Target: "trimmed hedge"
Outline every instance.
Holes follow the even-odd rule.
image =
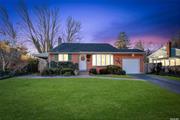
[[[109,74],[108,70],[106,69],[108,68],[104,68],[99,70],[99,74]]]
[[[97,74],[97,72],[96,68],[92,68],[89,70],[89,74]]]
[[[99,70],[99,74],[111,74],[124,75],[127,73],[123,70],[122,69],[121,67],[113,65],[109,65],[105,68],[103,68]],[[89,70],[89,74],[97,74],[97,72],[96,68],[93,68]]]
[[[59,62],[51,61],[50,64],[51,68],[47,68],[44,70],[43,71],[41,74],[42,75],[63,75],[67,76],[72,75],[77,75],[79,71],[79,68],[77,63],[74,64],[74,63],[67,61],[69,62]]]
[[[114,65],[108,65],[106,68],[108,73],[111,74],[117,74],[121,72],[122,70],[122,68],[118,66]]]

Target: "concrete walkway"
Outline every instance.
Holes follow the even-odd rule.
[[[116,80],[132,80],[145,81],[143,79],[131,78],[120,78],[108,77],[104,76],[106,77],[101,76],[97,76],[85,75],[71,76],[47,76],[33,75],[23,75],[25,76],[20,76],[17,78],[36,78],[34,79],[39,78],[39,79],[48,78],[96,78],[101,79]]]
[[[138,74],[136,75],[130,75],[133,77],[138,79],[142,79],[153,83],[159,85],[159,86],[167,89],[173,92],[180,94],[180,82],[178,81],[168,79],[153,75]]]

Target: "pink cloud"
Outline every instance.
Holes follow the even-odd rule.
[[[133,48],[137,41],[141,40],[143,42],[145,49],[155,50],[162,46],[170,40],[171,39],[163,37],[155,36],[133,36],[135,37],[131,37],[129,38],[131,43],[131,48]],[[105,39],[100,41],[102,44],[102,42],[105,43],[111,43],[109,44],[114,45],[114,42],[117,40],[113,38],[108,38],[110,39]]]

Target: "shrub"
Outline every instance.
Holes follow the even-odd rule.
[[[72,72],[66,72],[62,75],[67,76],[72,76]]]
[[[68,73],[68,74],[70,73],[71,75],[74,75],[74,70],[72,68],[63,68],[61,69],[61,73],[63,75]],[[68,73],[68,72],[70,72]]]
[[[75,69],[75,64],[71,62],[67,61],[69,62],[58,62],[57,64],[58,68],[70,68]]]
[[[108,65],[107,68],[108,73],[111,74],[117,74],[122,71],[122,68],[118,66],[112,65]]]
[[[55,68],[46,68],[48,69],[44,69],[41,73],[41,75],[45,75],[43,76],[48,75],[61,75],[61,69]]]
[[[156,74],[159,74],[161,72],[162,68],[162,63],[157,63],[156,70]]]
[[[26,67],[28,73],[37,73],[38,71],[38,63],[39,63],[37,59],[32,59],[28,61],[28,65]]]
[[[162,63],[156,63],[158,64],[153,64],[153,67],[151,69],[151,73],[154,74],[161,74],[159,73],[164,71],[164,69],[162,69]]]
[[[118,72],[115,74],[122,75],[126,75],[126,71],[122,70]]]
[[[99,70],[99,74],[109,74],[108,70],[106,69],[108,68],[104,68]]]
[[[10,74],[10,71],[8,70],[5,71],[1,70],[0,71],[0,76],[5,76]]]
[[[92,68],[89,70],[89,74],[97,74],[97,72],[96,68]]]
[[[57,62],[53,61],[51,61],[50,64],[51,68],[58,68]]]

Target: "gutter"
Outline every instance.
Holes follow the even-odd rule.
[[[101,53],[102,55],[102,53],[111,54],[145,54],[145,52],[48,52],[51,53],[56,53],[54,54],[63,53],[85,53],[89,54],[87,53],[92,54],[97,54]]]

